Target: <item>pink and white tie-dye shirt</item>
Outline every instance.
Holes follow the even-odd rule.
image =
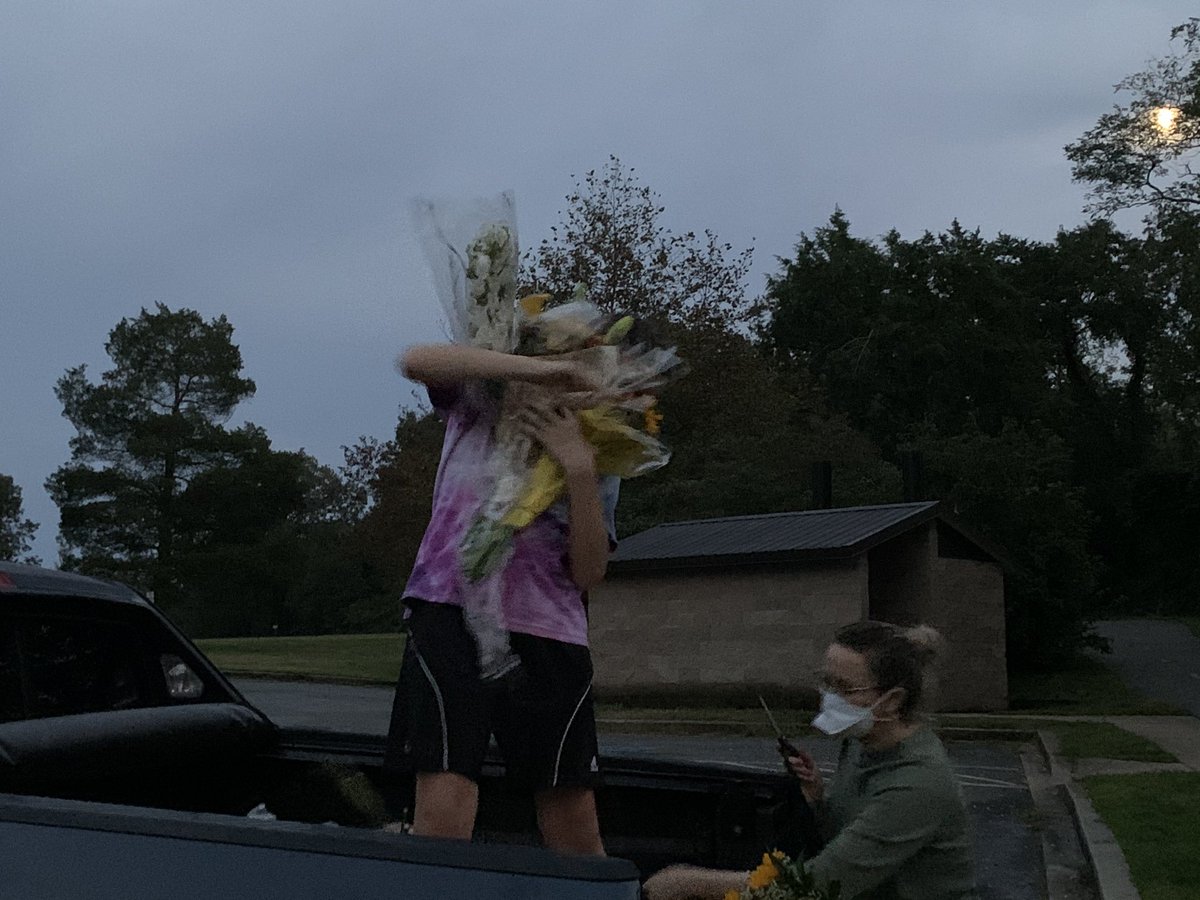
[[[460,567],[459,544],[492,484],[486,464],[492,449],[497,404],[488,397],[482,384],[472,383],[456,391],[429,389],[432,403],[447,425],[434,491],[432,513],[403,597],[462,606],[465,591],[469,589]],[[568,509],[565,497],[514,536],[513,555],[503,575],[503,611],[507,630],[587,646],[587,621],[581,593],[570,574],[568,551]],[[615,548],[615,512],[620,480],[614,477],[599,478],[600,497],[611,544]]]

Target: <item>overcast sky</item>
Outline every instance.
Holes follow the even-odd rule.
[[[736,246],[755,246],[754,295],[801,233],[818,227],[839,204],[861,236],[943,229],[956,217],[966,226],[1042,239],[1082,221],[1083,189],[1072,183],[1062,149],[1113,104],[1112,84],[1168,50],[1168,31],[1197,10],[1185,2],[939,2],[771,0],[640,0],[636,2],[374,2],[6,0],[0,15],[0,468],[23,489],[26,515],[41,524],[34,551],[56,562],[57,511],[41,485],[68,456],[69,427],[53,394],[54,383],[69,366],[87,362],[94,377],[109,367],[102,345],[116,322],[158,302],[229,317],[257,394],[234,414],[264,426],[278,449],[304,449],[334,466],[359,435],[388,436],[413,387],[393,372],[392,359],[408,343],[439,339],[438,307],[406,218],[405,201],[414,194],[469,195],[514,189],[522,241],[529,246],[547,235],[576,176],[616,155],[660,195],[674,229],[710,229]]]

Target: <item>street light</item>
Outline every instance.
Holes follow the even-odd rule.
[[[1160,137],[1169,141],[1178,140],[1181,136],[1178,132],[1178,127],[1181,111],[1178,107],[1165,105],[1156,107],[1150,110],[1150,118]]]

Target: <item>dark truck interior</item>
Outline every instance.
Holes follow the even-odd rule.
[[[262,806],[279,820],[371,830],[409,819],[413,793],[412,776],[385,767],[383,738],[325,732],[281,731],[246,703],[194,648],[152,609],[132,604],[99,604],[56,597],[52,604],[7,595],[0,610],[0,792],[241,817]],[[778,848],[793,854],[813,843],[816,829],[795,781],[785,777],[646,760],[605,758],[605,782],[596,795],[608,853],[633,861],[643,876],[676,862],[725,867],[752,867],[764,850]],[[499,758],[487,765],[481,784],[477,839],[486,843],[537,844],[532,797],[508,786]]]

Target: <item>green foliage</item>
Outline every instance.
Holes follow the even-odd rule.
[[[356,445],[345,449],[344,478],[368,497],[366,510],[348,538],[348,548],[371,574],[375,592],[353,612],[360,621],[374,621],[382,631],[399,627],[399,600],[431,514],[433,487],[440,458],[444,424],[438,415],[426,409],[402,409],[393,438],[385,442],[363,437]]]
[[[24,517],[21,489],[11,476],[0,474],[0,560],[17,561],[37,564],[39,560],[30,553],[31,547],[30,542],[38,527],[36,523]]]
[[[242,360],[225,317],[207,321],[191,309],[174,312],[161,304],[115,326],[105,347],[114,366],[93,384],[82,366],[69,370],[56,387],[66,416],[76,428],[71,460],[54,472],[46,485],[60,508],[63,566],[118,578],[148,591],[185,630],[198,635],[294,633],[325,629],[342,620],[342,609],[374,591],[360,559],[343,548],[366,503],[361,489],[302,452],[275,452],[265,432],[251,423],[231,429],[224,426],[239,402],[253,393],[254,383],[241,375]]]
[[[1059,438],[1032,423],[1023,427],[1007,420],[995,436],[976,430],[946,438],[928,429],[918,432],[913,443],[924,453],[932,494],[945,500],[964,521],[973,523],[1005,553],[1008,646],[1010,663],[1018,668],[1059,666],[1086,642],[1087,607],[1094,588],[1094,563],[1088,549],[1089,519],[1080,488],[1072,484],[1070,452]]]
[[[835,212],[828,225],[804,236],[769,283],[760,340],[782,367],[809,376],[854,429],[865,431],[887,460],[907,449],[923,451],[929,494],[947,500],[965,521],[1006,549],[1010,662],[1018,667],[1055,665],[1087,642],[1086,621],[1105,611],[1099,600],[1125,608],[1184,609],[1200,592],[1194,540],[1197,499],[1194,463],[1200,429],[1196,359],[1200,359],[1197,223],[1177,215],[1138,239],[1100,220],[1041,243],[1001,236],[989,241],[954,224],[944,233],[905,241],[892,232],[879,243],[854,237],[844,216]]]
[[[179,529],[179,498],[192,479],[237,457],[260,436],[251,429],[231,433],[222,426],[236,405],[255,391],[253,382],[241,376],[241,354],[232,342],[232,327],[223,316],[208,323],[192,310],[171,311],[160,303],[155,310],[120,322],[111,332],[105,348],[114,366],[95,384],[88,379],[85,365],[71,369],[57,382],[56,393],[77,434],[70,440],[72,459],[53,473],[46,486],[61,512],[60,539],[65,566],[117,577],[154,592],[168,606],[179,598],[175,547]]]

